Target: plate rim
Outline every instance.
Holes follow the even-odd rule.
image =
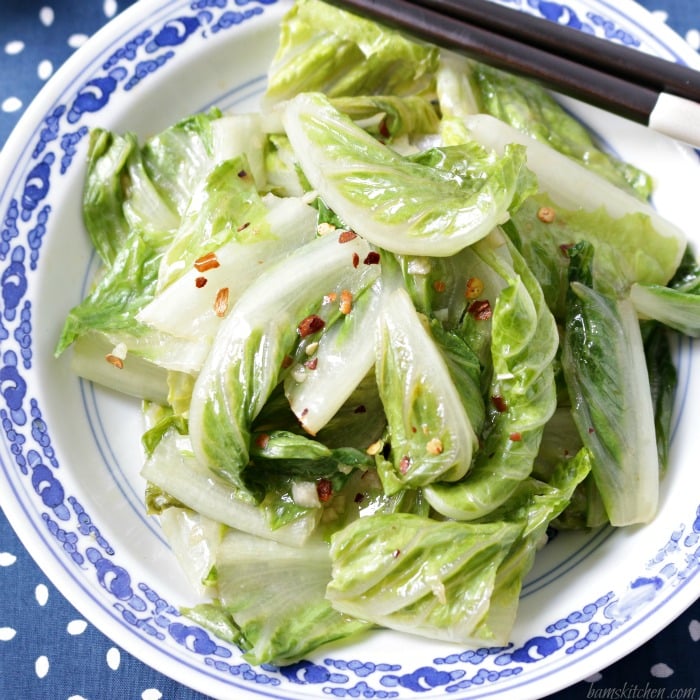
[[[22,154],[31,147],[31,139],[22,139],[22,133],[43,122],[48,112],[48,108],[59,100],[59,96],[65,89],[65,81],[68,76],[80,73],[79,67],[87,62],[93,62],[106,51],[99,43],[111,36],[111,43],[117,43],[116,34],[125,34],[139,22],[143,22],[152,8],[167,15],[172,14],[174,4],[166,0],[142,0],[127,8],[98,31],[60,67],[27,108],[10,135],[0,154],[0,172],[6,172],[9,164],[22,158]],[[42,570],[47,572],[41,562],[49,550],[51,557],[59,560],[58,552],[54,548],[46,547],[46,542],[36,532],[36,538],[30,535],[26,542],[27,534],[23,528],[19,531],[15,526],[16,520],[21,518],[10,514],[16,505],[21,510],[21,501],[8,498],[4,490],[0,494],[0,503],[11,525],[26,549]],[[124,640],[93,621],[100,618],[104,612],[98,602],[94,610],[84,615],[111,639],[145,663],[157,670],[158,659],[151,662],[131,650],[129,641],[134,635],[125,627]],[[59,591],[82,613],[85,599],[77,601],[64,591],[73,587],[64,567],[59,566],[59,577],[52,568],[50,579]],[[619,1],[615,7],[605,0],[591,0],[602,5],[609,5],[617,13],[625,12],[627,4],[636,12],[640,11],[654,17],[649,12],[630,0]],[[226,683],[224,689],[251,692],[256,696],[268,694],[257,692],[261,689],[247,686],[235,688]],[[681,614],[694,601],[690,599],[678,607],[675,617]],[[177,678],[167,671],[167,674],[185,685],[190,685],[185,678]],[[683,40],[670,29],[674,44]],[[65,573],[69,583],[57,583],[57,578],[61,579]],[[666,619],[658,627],[657,632],[671,622]],[[501,693],[501,688],[498,684],[493,686],[493,693]],[[693,52],[696,64],[700,67],[700,57]],[[617,658],[624,656],[630,651],[622,651]],[[190,686],[202,692],[209,692],[195,686]],[[7,183],[3,191],[12,188]],[[274,694],[269,694],[270,697],[284,697]],[[178,665],[184,661],[178,656]],[[657,29],[656,23],[653,30],[655,36]],[[691,579],[696,579],[696,570]],[[562,688],[556,687],[551,693]],[[2,473],[3,484],[6,479]],[[191,4],[183,2],[178,5]],[[659,23],[662,28],[667,26]],[[688,52],[693,50],[688,46]],[[199,670],[192,662],[193,667]]]

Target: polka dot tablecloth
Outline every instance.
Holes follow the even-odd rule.
[[[157,699],[202,700],[207,697],[176,683],[130,656],[91,625],[68,603],[33,562],[0,511],[0,699],[98,700]],[[133,2],[126,0],[0,0],[0,146],[4,143],[15,123],[42,85],[91,34]],[[550,697],[558,700],[599,697],[595,692],[604,687],[618,692],[617,698],[700,698],[700,603],[696,603],[656,637],[636,651],[592,677]],[[700,0],[640,0],[642,4],[675,29],[695,49],[700,50]]]

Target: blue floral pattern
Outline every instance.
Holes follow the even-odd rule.
[[[518,645],[467,650],[431,659],[429,665],[410,669],[398,664],[332,656],[283,668],[254,668],[242,661],[236,651],[182,618],[173,602],[165,600],[146,582],[135,580],[120,560],[120,553],[100,532],[99,520],[63,487],[60,462],[52,445],[51,432],[33,388],[34,338],[32,285],[41,261],[42,245],[52,226],[52,184],[72,170],[79,147],[88,134],[87,118],[105,108],[115,96],[139,89],[152,75],[177,58],[179,47],[254,21],[278,0],[197,0],[174,4],[166,18],[138,28],[94,68],[93,73],[47,113],[35,135],[28,158],[21,163],[20,179],[0,192],[2,215],[0,234],[1,289],[0,418],[5,449],[2,467],[13,481],[13,471],[22,475],[35,497],[40,519],[36,524],[76,568],[72,575],[93,577],[122,623],[153,643],[181,647],[193,665],[245,687],[277,688],[308,686],[329,697],[376,698],[411,697],[437,691],[457,697],[475,688],[485,688],[518,678],[527,668],[549,658],[586,653],[635,620],[658,600],[691,582],[700,565],[700,507],[689,519],[679,513],[679,525],[647,565],[647,571],[631,580],[626,590],[593,595],[585,605],[546,626],[540,634]],[[611,18],[588,9],[585,2],[559,3],[540,0],[497,0],[504,4],[631,46],[641,45],[637,35]],[[682,347],[679,359],[688,363],[689,347]]]

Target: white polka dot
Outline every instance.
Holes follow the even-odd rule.
[[[5,99],[0,107],[3,112],[10,113],[18,111],[22,108],[22,101],[16,97],[12,96]]]
[[[68,700],[86,700],[83,696],[77,695],[73,695],[69,697]]]
[[[0,567],[8,567],[12,565],[16,562],[16,556],[8,552],[0,552]]]
[[[69,622],[66,628],[68,633],[69,634],[74,636],[82,634],[86,630],[87,626],[87,622],[85,620],[77,619]]]
[[[104,0],[103,5],[103,10],[106,17],[110,18],[114,17],[117,11],[117,4],[116,0]]]
[[[659,678],[667,678],[674,674],[674,670],[664,663],[657,663],[651,667],[650,671],[652,676]]]
[[[47,59],[40,62],[37,68],[37,74],[41,81],[45,81],[52,75],[53,71],[53,66],[52,62]]]
[[[662,10],[656,10],[651,13],[651,14],[662,22],[667,22],[668,18],[668,14],[666,11]]]
[[[689,624],[689,632],[691,639],[695,642],[700,641],[700,621],[693,619]]]
[[[115,671],[119,668],[121,659],[120,652],[116,647],[111,647],[106,654],[106,661],[108,666],[111,670]]]
[[[145,689],[141,695],[142,700],[159,700],[163,697],[161,692],[155,688]]]
[[[35,597],[37,601],[40,606],[45,606],[48,600],[49,594],[49,590],[45,584],[38,584],[35,589]]]
[[[16,630],[10,627],[2,627],[0,630],[0,641],[10,641],[16,634]]]
[[[87,35],[79,33],[71,35],[68,39],[68,44],[71,48],[76,49],[83,45],[87,40]]]
[[[5,52],[9,55],[15,55],[21,53],[25,47],[25,43],[19,40],[14,40],[9,42],[5,46]]]
[[[685,38],[687,42],[692,48],[696,50],[700,49],[700,30],[696,29],[690,29],[686,34]]]
[[[45,6],[40,9],[39,18],[42,24],[47,27],[51,26],[53,24],[55,16],[53,8],[49,6]]]
[[[35,664],[35,671],[36,675],[40,678],[44,678],[48,674],[50,665],[48,659],[44,654],[36,659]]]

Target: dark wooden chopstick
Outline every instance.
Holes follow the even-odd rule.
[[[485,21],[484,12],[469,15],[468,6],[476,7],[471,0],[426,0],[420,3],[409,0],[326,0],[331,4],[402,31],[411,36],[454,51],[495,67],[536,80],[548,88],[669,134],[673,137],[700,147],[700,72],[682,66],[672,69],[664,68],[667,79],[652,79],[648,74],[643,81],[640,76],[659,69],[665,60],[652,57],[642,58],[643,54],[635,49],[616,46],[617,68],[612,68],[602,53],[595,62],[584,60],[571,49],[562,51],[556,39],[532,44],[519,40],[513,27],[518,24],[520,11],[508,10],[509,15],[499,14],[499,23]],[[587,54],[587,39],[608,42],[588,35],[581,36],[578,50]],[[554,23],[532,17],[530,32],[535,21],[549,25]],[[677,119],[674,113],[678,105],[685,112]],[[689,113],[699,126],[688,125]],[[498,7],[494,3],[481,2],[481,11],[486,4]]]
[[[654,56],[576,29],[550,21],[486,0],[423,0],[420,4],[443,15],[455,18],[516,40],[520,42],[575,61],[658,91],[663,91],[700,102],[700,72],[681,64]]]

